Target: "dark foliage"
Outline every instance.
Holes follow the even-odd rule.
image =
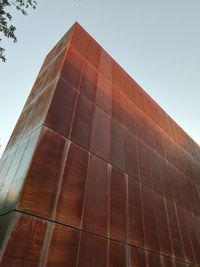
[[[17,38],[15,34],[16,27],[11,23],[12,19],[12,15],[9,12],[9,7],[13,6],[17,7],[15,8],[20,11],[23,15],[27,15],[27,11],[25,11],[29,8],[31,8],[35,9],[37,4],[37,1],[33,0],[15,0],[11,1],[7,0],[0,0],[0,32],[4,37],[12,39],[15,43],[17,40]],[[0,46],[0,60],[4,62],[5,62],[6,58],[5,55],[5,50],[4,48]],[[0,38],[0,43],[2,40],[2,38]]]

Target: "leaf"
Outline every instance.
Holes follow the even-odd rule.
[[[14,25],[10,24],[13,18],[12,15],[6,10],[11,6],[15,6],[16,9],[20,11],[23,15],[27,15],[28,14],[26,10],[27,9],[31,7],[33,9],[35,9],[37,4],[37,1],[33,0],[0,0],[0,32],[2,32],[4,36],[4,37],[9,38],[13,40],[13,42],[17,42],[17,38],[15,34],[16,28]],[[4,62],[5,62],[6,58],[5,57],[5,49],[2,47],[0,47],[0,60]],[[3,40],[1,39],[0,39],[1,42]]]

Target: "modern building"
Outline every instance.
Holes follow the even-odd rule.
[[[140,267],[195,267],[200,266],[200,148],[162,109],[104,50],[79,24],[75,23],[69,31],[50,52],[45,60],[0,162],[0,267],[7,267]]]

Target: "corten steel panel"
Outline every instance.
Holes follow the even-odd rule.
[[[111,142],[110,151],[110,160],[111,164],[115,166],[124,171],[125,171],[125,130],[123,126],[119,123],[113,119],[112,118],[111,125]]]
[[[45,60],[0,162],[0,266],[61,266],[130,267],[157,267],[200,266],[200,148],[105,51],[79,24],[75,24],[70,30],[49,53]]]
[[[87,231],[92,232],[98,235],[104,236],[108,237],[108,230],[109,200],[109,196],[108,194],[110,185],[110,181],[108,173],[109,169],[108,168],[108,164],[104,161],[99,158],[92,155],[90,161],[88,172],[87,188],[85,193],[85,197],[84,212],[82,223],[82,228]]]
[[[55,200],[57,192],[57,188],[58,180],[62,165],[62,157],[64,149],[65,143],[65,139],[61,136],[52,131],[45,128],[42,132],[31,164],[27,176],[20,198],[19,205],[18,203],[19,208],[27,212],[31,212],[39,216],[50,218],[52,217],[53,207]],[[39,186],[41,182],[44,186]]]
[[[83,69],[81,82],[80,87],[80,92],[86,96],[92,101],[94,102],[96,94],[97,81],[98,73],[96,69],[88,63],[85,63]]]
[[[147,266],[146,255],[147,252],[145,250],[139,249],[135,247],[131,247],[130,250],[130,260],[131,266],[136,267],[145,267]]]
[[[154,202],[154,192],[150,189],[144,185],[143,184],[141,188],[142,198],[142,203],[143,203],[142,207],[143,211],[144,227],[145,247],[148,250],[160,252],[158,236],[158,231],[156,221]]]
[[[125,168],[126,172],[129,176],[133,177],[138,180],[139,180],[139,166],[138,159],[137,142],[136,137],[128,130],[126,130],[125,143]]]
[[[126,219],[127,215],[126,214],[127,210],[126,205],[126,178],[122,172],[112,167],[111,174],[110,196],[110,237],[113,239],[118,240],[122,242],[126,242],[126,231],[127,233],[126,224]]]
[[[94,106],[93,102],[88,99],[88,98],[81,94],[78,95],[78,96],[73,122],[70,138],[71,138],[71,140],[79,144],[84,147],[84,148],[89,149],[91,139],[92,131],[92,126],[94,111]]]
[[[128,176],[128,215],[129,213],[128,222],[128,242],[132,245],[134,246],[143,248],[144,246],[144,227],[143,216],[142,205],[141,188],[141,184],[132,178]]]
[[[44,244],[45,234],[47,230],[48,222],[30,216],[26,216],[13,212],[14,218],[11,226],[10,227],[5,249],[2,256],[1,266],[8,266],[12,267],[17,266],[39,266],[41,254],[42,252],[42,248]]]
[[[99,73],[97,81],[97,85],[95,101],[96,105],[98,106],[104,111],[110,115],[111,115],[112,111],[112,83],[109,82],[103,75]]]
[[[154,196],[154,202],[156,218],[157,225],[158,237],[160,248],[160,252],[163,254],[171,256],[172,252],[171,235],[168,221],[167,214],[165,199],[161,196],[159,194],[155,193]]]
[[[58,82],[49,110],[46,120],[46,124],[49,128],[54,129],[54,131],[68,138],[71,127],[72,120],[70,119],[72,118],[75,106],[75,103],[77,95],[77,91],[68,83],[61,79]]]
[[[96,106],[94,111],[93,120],[93,124],[91,140],[91,151],[99,156],[109,162],[110,161],[110,157],[111,129],[111,117],[100,109],[100,108]],[[100,129],[105,129],[101,132]]]
[[[83,211],[86,186],[87,171],[88,167],[89,157],[88,152],[73,144],[71,144],[68,154],[67,160],[65,166],[60,189],[58,193],[58,200],[56,208],[56,221],[75,226],[80,227]]]

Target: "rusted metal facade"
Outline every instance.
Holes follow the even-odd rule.
[[[35,267],[39,266],[56,267],[130,267],[158,267],[179,267],[200,266],[200,148],[159,106],[104,50],[79,24],[77,22],[47,56],[0,162],[0,266],[13,267]]]

